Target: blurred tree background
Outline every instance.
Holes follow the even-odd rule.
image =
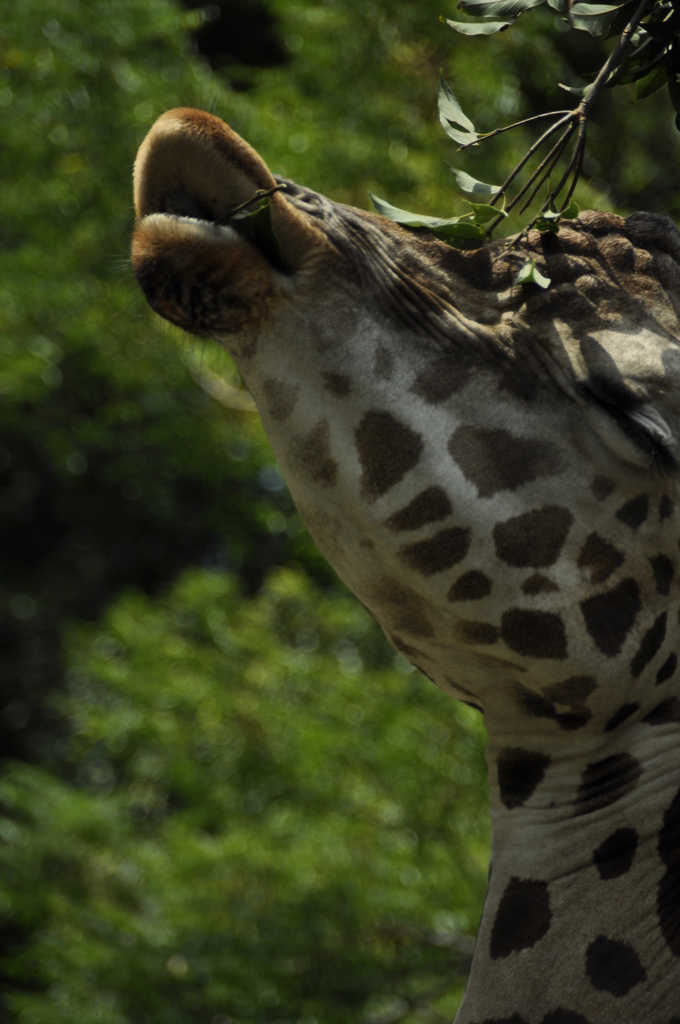
[[[272,168],[340,201],[366,207],[369,189],[398,206],[445,217],[465,211],[445,163],[455,151],[436,123],[436,83],[440,66],[480,130],[566,104],[557,82],[582,86],[611,45],[565,28],[547,9],[524,16],[512,32],[484,40],[457,36],[439,22],[442,0],[224,0],[206,7],[157,0],[18,0],[4,6],[0,35],[0,546],[0,1018],[23,1024],[259,1024],[448,1021],[460,1001],[485,887],[488,835],[482,725],[476,712],[442,695],[396,654],[314,549],[297,518],[248,397],[228,356],[162,325],[147,310],[130,273],[131,171],[136,149],[156,116],[177,104],[211,108],[256,146]],[[675,212],[679,141],[665,91],[631,112],[631,94],[621,89],[602,98],[591,128],[580,205]],[[530,139],[514,133],[464,157],[463,168],[482,180],[499,181]]]

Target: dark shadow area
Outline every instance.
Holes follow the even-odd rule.
[[[285,46],[279,35],[278,20],[261,0],[219,0],[205,8],[207,17],[203,24],[192,36],[196,51],[207,59],[212,69],[227,74],[233,89],[240,90],[251,88],[253,83],[239,76],[238,65],[260,68],[285,65],[290,59]],[[194,0],[182,0],[183,6],[190,10],[206,6]]]

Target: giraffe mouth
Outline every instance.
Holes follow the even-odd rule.
[[[276,181],[262,159],[220,119],[197,110],[177,109],[160,116],[139,149],[134,172],[134,195],[137,218],[132,241],[132,268],[151,307],[164,318],[187,331],[203,336],[251,331],[266,312],[277,293],[317,242],[305,218],[298,214],[279,193],[285,187]]]
[[[173,216],[211,223],[216,223],[218,219],[216,215],[198,195],[185,189],[176,189],[163,197],[163,209],[156,212],[168,214]]]
[[[134,168],[134,196],[138,230],[153,221],[157,226],[168,221],[178,239],[187,230],[194,241],[200,234],[209,245],[229,245],[236,234],[251,243],[275,270],[293,272],[324,240],[311,221],[284,197],[288,186],[274,177],[261,157],[220,119],[203,111],[181,108],[163,114],[150,130],[139,151]]]

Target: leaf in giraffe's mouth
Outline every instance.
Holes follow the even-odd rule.
[[[280,244],[273,227],[271,213],[271,200],[267,197],[262,199],[256,209],[251,213],[244,210],[238,212],[228,219],[229,225],[240,234],[255,245],[262,254],[275,269],[284,272],[288,270],[284,262]]]
[[[189,218],[210,223],[219,223],[231,227],[255,246],[274,268],[282,272],[288,271],[283,258],[280,244],[273,227],[271,215],[271,203],[268,195],[261,198],[256,194],[249,203],[243,204],[231,215],[223,219],[219,218],[194,194],[188,191],[181,190],[167,195],[164,202],[164,212],[170,215]],[[246,208],[255,202],[259,203],[253,211]]]

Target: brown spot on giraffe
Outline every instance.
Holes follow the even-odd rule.
[[[347,397],[351,392],[351,379],[349,375],[335,372],[325,372],[323,375],[325,389],[340,398]]]
[[[642,769],[638,760],[629,753],[619,753],[587,765],[583,773],[576,798],[574,812],[576,816],[587,814],[604,809],[630,793],[636,786],[642,774]]]
[[[283,422],[290,416],[294,409],[298,398],[300,387],[298,383],[287,382],[267,377],[263,382],[263,387],[265,402],[269,413],[273,420]]]
[[[427,403],[435,405],[445,401],[464,386],[469,378],[469,368],[460,366],[458,362],[453,360],[449,357],[442,357],[429,363],[426,368],[419,373],[411,389],[414,394],[424,399]]]
[[[541,752],[525,750],[521,748],[505,748],[499,754],[497,760],[497,775],[500,797],[503,804],[509,810],[522,806],[533,794],[545,776],[545,772],[551,762],[550,756]]]
[[[677,654],[674,652],[671,653],[663,664],[659,669],[656,676],[656,684],[659,685],[663,684],[673,676],[676,670],[678,661]]]
[[[330,428],[327,419],[320,419],[308,433],[291,438],[288,455],[290,463],[300,472],[315,483],[324,487],[332,487],[337,483],[338,469],[338,464],[332,456],[330,448]]]
[[[559,614],[517,608],[513,608],[502,614],[500,636],[509,648],[517,653],[536,658],[563,659],[567,658],[567,640],[563,622]]]
[[[568,706],[573,710],[580,709],[586,700],[597,688],[597,681],[592,676],[575,676],[545,687],[543,691],[546,696],[557,703]]]
[[[420,493],[407,505],[389,517],[385,522],[385,526],[393,532],[404,532],[414,530],[430,523],[440,521],[448,516],[452,511],[451,501],[445,491],[440,486],[431,486]]]
[[[582,728],[592,719],[592,711],[585,704],[587,697],[591,695],[597,687],[595,679],[589,676],[580,676],[568,678],[560,682],[549,685],[542,690],[543,694],[551,701],[563,708],[568,708],[568,711],[556,711],[556,720],[563,730],[572,730]]]
[[[662,522],[673,515],[675,506],[673,500],[668,495],[664,495],[659,502],[659,517]]]
[[[471,691],[460,685],[458,681],[447,675],[445,678],[446,683],[453,688],[465,694],[471,698],[471,702],[465,702],[481,711],[482,710],[477,695]]]
[[[455,633],[456,637],[461,643],[473,645],[488,645],[493,644],[497,641],[499,633],[497,627],[489,623],[481,622],[474,620],[460,620],[456,626]]]
[[[656,705],[642,720],[645,723],[654,726],[680,722],[680,699],[676,697],[670,697]]]
[[[659,554],[650,558],[650,562],[653,572],[658,593],[664,596],[669,594],[672,581],[674,576],[675,566],[671,559],[663,554]]]
[[[591,490],[596,500],[603,501],[611,494],[614,489],[614,483],[610,480],[602,476],[596,476],[591,483]]]
[[[374,581],[369,596],[381,607],[387,607],[392,621],[392,630],[398,634],[404,633],[412,637],[431,638],[435,633],[428,617],[426,604],[417,593],[393,577],[383,576]]]
[[[658,652],[664,641],[666,633],[667,613],[663,612],[643,636],[640,646],[631,663],[630,670],[634,678],[638,678],[645,668]]]
[[[431,660],[428,655],[404,641],[401,637],[393,633],[390,638],[392,643],[397,650],[410,660],[415,660],[422,659]]]
[[[365,414],[355,433],[356,446],[362,468],[361,485],[362,496],[370,502],[375,501],[399,482],[419,461],[423,448],[423,441],[420,435],[387,411],[373,411]]]
[[[604,732],[611,732],[618,728],[628,720],[640,707],[639,702],[631,702],[629,703],[624,703],[612,717],[607,722],[604,728]]]
[[[549,930],[552,916],[547,882],[519,878],[514,875],[508,883],[501,898],[494,921],[490,939],[490,954],[492,959],[504,958],[515,952],[531,948],[545,936]]]
[[[638,833],[634,828],[624,827],[616,830],[605,839],[593,853],[593,860],[601,879],[606,880],[620,877],[628,872],[632,865],[638,845]]]
[[[454,527],[442,530],[429,539],[403,546],[399,551],[399,557],[410,569],[424,576],[429,576],[443,571],[462,561],[468,552],[470,541],[470,530]]]
[[[680,957],[680,788],[664,814],[658,841],[658,852],[667,870],[659,883],[657,893],[657,913],[662,933],[666,943],[673,956]]]
[[[566,712],[559,712],[552,700],[541,694],[520,684],[515,684],[514,690],[518,706],[523,713],[530,717],[550,719],[554,720],[562,730],[571,731],[582,728],[592,719],[592,713],[589,708],[582,707]]]
[[[589,570],[591,584],[598,584],[606,581],[618,567],[624,563],[624,554],[613,545],[601,538],[596,532],[589,534],[580,552],[577,564],[580,569]]]
[[[500,491],[507,490],[513,491],[522,485],[537,478],[556,476],[561,470],[562,465],[559,448],[553,442],[517,437],[504,430],[462,426],[455,431],[449,442],[449,452],[467,479],[476,486],[480,497],[491,497]]]
[[[498,524],[492,530],[496,553],[501,560],[514,567],[549,567],[557,560],[573,521],[573,515],[565,508],[557,506],[547,506],[518,515]]]
[[[559,588],[557,584],[541,573],[536,572],[527,578],[522,584],[521,589],[524,594],[531,596],[543,593],[559,592]]]
[[[581,609],[587,630],[599,650],[609,657],[613,657],[619,653],[633,625],[641,607],[640,590],[636,580],[630,577],[621,582],[616,588],[603,594],[596,595],[581,602]]]
[[[447,599],[452,602],[461,601],[473,601],[482,599],[490,594],[492,589],[492,582],[487,575],[478,570],[471,570],[461,575],[448,590]]]
[[[627,943],[601,935],[589,945],[586,955],[586,972],[594,988],[621,998],[637,985],[646,980],[647,975],[635,950]]]
[[[631,500],[618,509],[615,517],[635,531],[645,522],[648,516],[649,508],[649,500],[647,495],[643,494]]]

